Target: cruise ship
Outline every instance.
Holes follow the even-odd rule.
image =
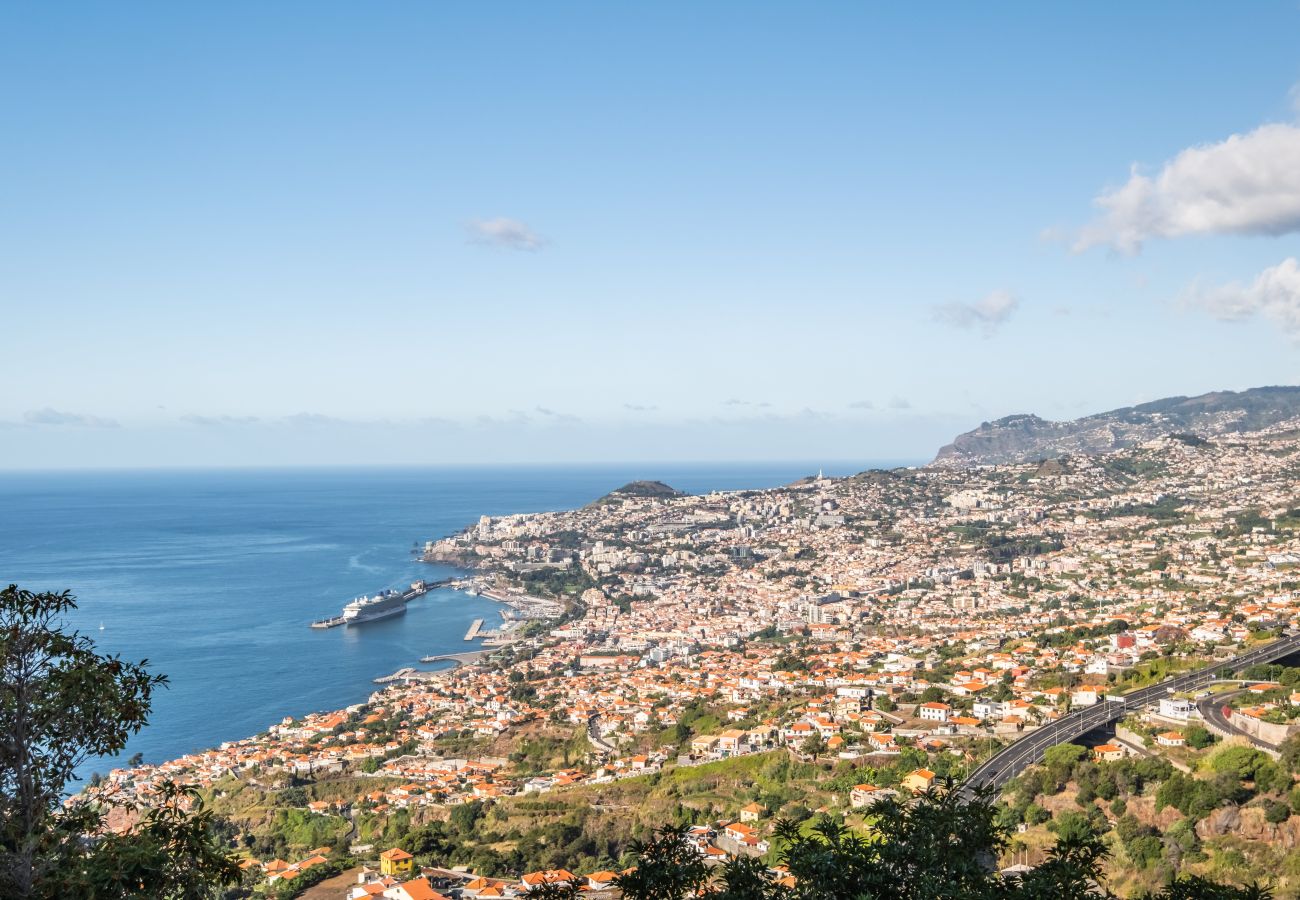
[[[395,590],[387,590],[371,596],[358,598],[345,605],[342,614],[343,624],[352,625],[388,617],[404,613],[408,596]]]
[[[356,599],[347,604],[340,615],[311,622],[311,628],[327,629],[343,625],[359,624],[403,613],[407,602],[426,593],[436,587],[444,586],[446,582],[427,583],[421,579],[410,584],[410,589],[405,592],[390,589],[371,596],[364,596]]]

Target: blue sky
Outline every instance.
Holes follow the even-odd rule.
[[[1300,106],[1300,4],[1252,3],[1247,14],[1215,4],[607,4],[312,4],[7,4],[0,8],[0,203],[0,323],[8,352],[0,366],[0,467],[379,463],[674,459],[924,459],[957,431],[1015,411],[1062,419],[1163,396],[1300,381]]]

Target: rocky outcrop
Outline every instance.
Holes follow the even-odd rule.
[[[1266,821],[1263,808],[1226,806],[1214,811],[1197,823],[1195,830],[1199,838],[1204,841],[1230,834],[1245,840],[1259,841],[1286,851],[1300,846],[1300,818],[1293,817],[1281,823],[1274,824]]]

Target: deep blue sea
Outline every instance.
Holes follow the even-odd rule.
[[[70,622],[106,651],[149,663],[170,678],[170,687],[157,695],[150,724],[132,739],[123,756],[138,752],[154,763],[259,732],[286,716],[337,708],[363,700],[376,688],[371,680],[432,654],[472,649],[462,638],[474,617],[500,622],[497,604],[444,589],[410,602],[406,615],[353,628],[309,629],[309,621],[335,614],[356,595],[452,575],[452,570],[413,561],[412,546],[454,532],[484,516],[580,506],[635,478],[657,478],[688,492],[780,485],[817,471],[818,463],[775,464],[627,465],[601,467],[508,467],[0,473],[0,581],[38,590],[71,589],[81,604]],[[826,474],[846,474],[870,467],[866,462],[826,466]],[[103,760],[84,765],[81,775],[113,765]]]

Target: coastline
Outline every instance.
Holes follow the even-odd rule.
[[[172,682],[159,696],[148,726],[132,738],[121,757],[91,759],[77,769],[82,780],[120,765],[137,752],[158,764],[260,733],[283,718],[364,703],[376,688],[372,680],[426,656],[479,648],[461,638],[474,617],[494,628],[501,623],[498,599],[436,592],[411,604],[410,614],[345,632],[308,629],[306,624],[383,585],[467,575],[460,567],[417,565],[424,540],[460,532],[484,515],[495,517],[580,508],[621,482],[653,475],[691,492],[776,486],[817,467],[813,462],[613,466],[440,468],[252,471],[228,470],[48,473],[36,477],[41,491],[31,491],[30,479],[0,484],[10,524],[23,526],[0,545],[0,560],[18,583],[72,590],[82,601],[71,623],[107,652],[149,661]],[[180,534],[173,530],[179,517],[189,524]]]

